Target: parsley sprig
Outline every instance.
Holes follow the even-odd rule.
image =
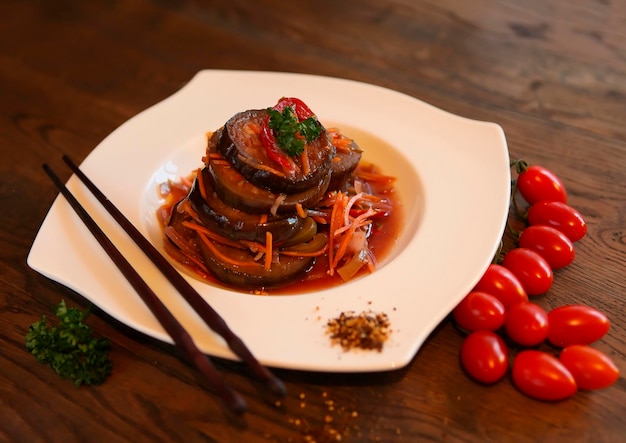
[[[274,132],[277,146],[287,154],[291,156],[298,156],[304,151],[305,142],[311,142],[321,135],[321,124],[316,118],[310,117],[300,122],[297,117],[292,108],[288,106],[283,109],[282,112],[271,108],[267,109],[270,115],[269,126]]]
[[[78,387],[82,384],[91,385],[99,385],[109,376],[112,370],[112,364],[108,357],[110,346],[109,340],[105,338],[96,338],[92,336],[92,329],[83,322],[89,314],[88,310],[82,312],[74,308],[67,308],[63,299],[54,311],[60,323],[56,326],[48,326],[45,314],[40,321],[32,324],[26,336],[26,347],[39,362],[48,365],[63,378],[70,378]]]

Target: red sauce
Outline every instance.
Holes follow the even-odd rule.
[[[389,255],[401,233],[403,215],[401,203],[396,193],[392,192],[386,196],[392,201],[393,209],[386,217],[376,224],[376,229],[369,238],[369,247],[380,265]],[[328,255],[318,257],[312,269],[300,279],[283,287],[264,289],[268,295],[286,295],[307,293],[336,287],[346,283],[336,272],[332,277],[327,272],[329,268]],[[369,276],[370,272],[364,267],[351,281]]]

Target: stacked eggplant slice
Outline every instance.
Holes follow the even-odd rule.
[[[363,237],[361,245],[343,259],[334,257],[337,263],[352,261],[355,256],[364,264],[372,255],[367,253],[367,237],[371,229],[371,219],[390,211],[389,202],[368,193],[367,183],[356,180],[354,172],[360,162],[362,151],[354,141],[343,136],[338,130],[325,128],[303,102],[294,98],[283,98],[272,108],[249,110],[235,114],[221,128],[209,134],[202,168],[196,174],[185,197],[173,206],[165,231],[168,240],[167,251],[177,260],[229,286],[245,289],[261,290],[284,285],[299,279],[310,270],[319,256],[333,264],[333,255],[341,246],[332,229],[351,233],[350,244],[354,244],[354,237]],[[358,219],[359,226],[346,226]],[[356,209],[361,217],[352,217]]]

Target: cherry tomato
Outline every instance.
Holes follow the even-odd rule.
[[[589,346],[581,345],[573,345],[565,348],[561,353],[559,359],[564,366],[568,369],[574,378],[579,389],[586,390],[593,390],[606,388],[614,383],[619,377],[619,369],[607,355],[600,351]]]
[[[577,392],[577,386],[574,378],[564,365],[555,357],[545,352],[534,350],[525,350],[518,353],[513,362],[512,373],[512,379],[514,384],[521,392],[530,397],[541,400],[548,401],[556,401],[563,400],[572,396]]]
[[[496,297],[484,292],[470,292],[456,307],[453,311],[453,317],[457,325],[461,328],[471,332],[479,330],[485,330],[494,331],[502,327],[505,321],[505,307]]]
[[[502,261],[502,265],[511,271],[519,280],[527,294],[531,296],[541,295],[549,290],[553,281],[553,273],[551,268],[547,261],[538,253],[531,249],[525,248],[516,248],[506,253]]]
[[[543,200],[548,201],[557,201],[567,203],[567,195],[565,187],[557,175],[545,168],[537,165],[532,165],[518,175],[517,182],[517,188],[524,199],[531,205]]]
[[[552,269],[557,269],[562,268],[571,264],[575,257],[575,252],[573,244],[569,238],[562,232],[552,227],[543,225],[532,225],[523,230],[518,240],[519,247],[528,248],[538,252],[549,264]]]
[[[492,384],[500,380],[506,373],[508,369],[508,351],[504,342],[499,336],[490,331],[476,331],[467,336],[463,342],[460,351],[460,360],[463,367],[470,377],[480,382],[488,384]]]
[[[551,343],[557,346],[564,347],[577,344],[582,345],[586,345],[598,340],[604,336],[608,331],[610,327],[609,319],[602,313],[594,308],[582,305],[566,305],[551,310],[548,314],[548,320],[550,325],[548,339]]]
[[[518,278],[509,270],[503,266],[496,264],[491,264],[474,288],[474,291],[485,292],[494,296],[504,305],[505,309],[514,304],[524,301],[528,301],[528,296]]]
[[[562,202],[548,201],[542,201],[532,205],[528,211],[527,218],[529,225],[545,225],[550,226],[562,232],[573,242],[580,240],[586,235],[587,230],[586,223],[580,213],[572,207]]]
[[[516,343],[523,346],[534,346],[544,342],[548,335],[548,316],[545,310],[537,304],[530,302],[521,302],[509,308],[505,323],[505,330],[508,336]]]

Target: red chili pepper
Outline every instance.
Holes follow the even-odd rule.
[[[273,132],[269,126],[269,116],[263,123],[261,134],[261,140],[266,150],[269,159],[277,163],[286,171],[291,173],[295,170],[293,165],[289,160],[287,156],[280,148],[277,144]],[[280,113],[287,107],[291,107],[294,111],[300,122],[314,115],[310,108],[300,99],[292,97],[284,97],[272,108]]]
[[[268,158],[277,163],[285,170],[292,173],[294,170],[293,164],[289,161],[286,154],[281,150],[277,144],[273,133],[269,126],[269,116],[264,122],[260,136],[262,144],[265,148]]]
[[[308,106],[301,100],[297,98],[291,97],[284,97],[279,100],[279,102],[272,108],[280,112],[281,112],[287,107],[292,107],[294,110],[300,122],[310,117],[314,116],[314,114]]]

